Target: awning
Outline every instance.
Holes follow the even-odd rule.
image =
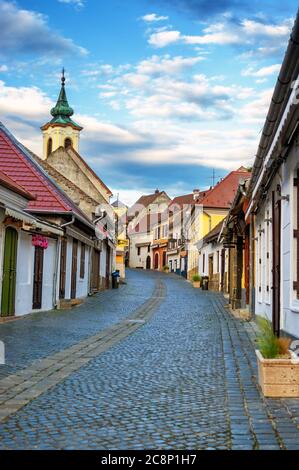
[[[145,242],[141,243],[138,243],[135,245],[137,248],[142,247],[146,247],[150,246],[150,242]]]
[[[32,229],[39,229],[43,231],[52,233],[58,235],[63,235],[63,230],[55,227],[52,225],[45,222],[43,222],[37,219],[24,211],[20,210],[13,209],[9,207],[6,207],[5,211],[5,215],[9,216],[17,220],[19,220],[26,224],[30,225]]]
[[[95,245],[94,240],[90,239],[84,235],[69,227],[66,227],[66,234],[76,239],[89,246],[94,247]]]

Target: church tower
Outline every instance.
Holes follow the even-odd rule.
[[[59,147],[63,147],[67,148],[71,146],[79,153],[79,142],[80,132],[83,128],[73,121],[71,117],[74,113],[73,109],[69,106],[67,99],[65,88],[65,81],[64,68],[62,72],[60,93],[55,107],[51,109],[51,113],[53,119],[41,127],[43,135],[43,158],[47,159],[49,155]]]

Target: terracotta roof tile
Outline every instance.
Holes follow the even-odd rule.
[[[12,179],[7,175],[1,171],[0,172],[0,184],[5,187],[20,195],[29,200],[34,200],[35,198],[30,192],[26,191],[23,187],[18,184]]]
[[[249,178],[252,174],[242,167],[237,170],[231,172],[222,180],[211,189],[208,193],[199,203],[205,207],[230,208],[236,194],[240,180]]]
[[[73,212],[89,221],[86,217],[73,202],[46,173],[31,156],[27,150],[13,137],[3,124],[0,123],[0,170],[22,187],[36,198],[28,202],[27,209],[32,211],[54,213]]]

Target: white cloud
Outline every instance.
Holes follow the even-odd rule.
[[[242,44],[245,46],[254,43],[258,37],[267,40],[274,40],[278,41],[285,40],[288,36],[290,32],[293,20],[289,19],[278,25],[272,24],[265,24],[261,22],[250,20],[243,20],[240,25],[235,24],[228,21],[224,22],[215,23],[203,29],[203,34],[199,35],[183,35],[180,31],[172,30],[151,33],[148,39],[148,43],[156,48],[160,48],[179,43],[191,45],[205,45],[212,44],[227,45]],[[273,47],[271,44],[268,45]]]
[[[239,110],[239,114],[243,121],[244,122],[254,122],[262,124],[266,117],[270,103],[271,97],[273,92],[272,88],[261,91],[263,92],[258,93],[256,99],[246,104]]]
[[[168,74],[166,75],[176,74],[186,70],[187,68],[191,68],[196,64],[205,59],[199,56],[195,57],[186,57],[178,56],[172,57],[169,55],[160,56],[154,55],[148,59],[141,61],[136,68],[138,74],[142,74],[151,75],[151,76],[159,74]]]
[[[286,37],[290,32],[293,23],[293,19],[289,19],[278,25],[270,24],[266,24],[262,22],[259,22],[251,20],[244,20],[242,23],[242,27],[245,33],[250,36],[268,36],[272,38]]]
[[[255,70],[251,67],[244,70],[240,73],[244,76],[264,77],[274,74],[278,73],[280,71],[281,65],[279,64],[274,64],[272,65],[263,67],[257,70]]]
[[[69,4],[75,6],[77,8],[83,8],[85,5],[85,0],[58,0],[58,2],[66,4]]]
[[[142,20],[148,23],[157,22],[168,20],[168,16],[160,16],[155,13],[150,13],[152,14],[147,14],[142,17]]]
[[[20,117],[25,117],[29,119],[43,119],[48,115],[52,105],[51,100],[39,88],[33,87],[20,87],[6,86],[4,82],[0,80],[0,115],[6,115]]]
[[[50,54],[54,53],[60,56],[66,53],[78,53],[82,55],[87,54],[87,50],[75,44],[72,39],[66,38],[51,30],[47,23],[47,17],[37,12],[18,8],[16,4],[5,0],[0,3],[0,49],[3,54],[9,54],[13,52],[23,53],[28,55],[45,53]]]
[[[2,65],[0,65],[0,72],[7,72],[8,70],[8,66],[4,64]]]
[[[155,47],[160,48],[179,42],[181,38],[181,33],[178,31],[171,30],[173,31],[164,31],[156,33],[151,34],[148,40],[149,44]]]

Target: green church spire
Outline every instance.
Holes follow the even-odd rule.
[[[80,130],[83,128],[73,121],[70,117],[74,114],[74,110],[70,107],[67,98],[65,88],[65,71],[63,67],[62,71],[61,84],[61,88],[57,102],[55,106],[51,110],[51,114],[53,118],[50,122],[50,124],[55,124],[70,125]]]

